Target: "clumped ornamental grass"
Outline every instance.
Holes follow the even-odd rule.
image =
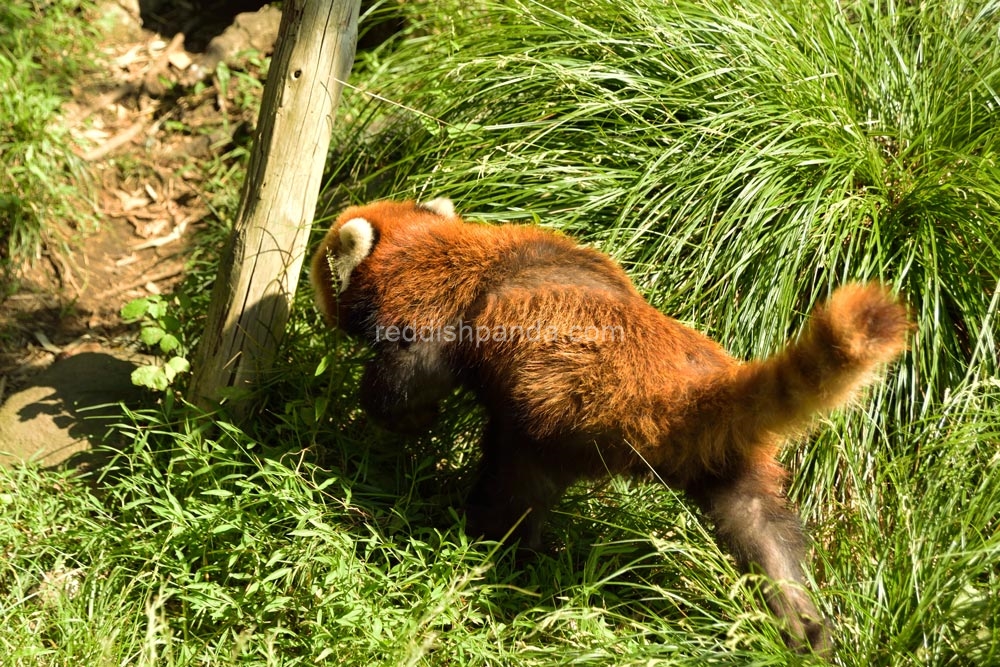
[[[413,36],[398,49],[371,55],[355,96],[341,169],[350,169],[367,187],[351,191],[356,197],[449,195],[472,217],[540,222],[590,241],[620,259],[653,303],[721,340],[737,355],[770,354],[801,326],[804,314],[837,285],[850,280],[882,280],[906,297],[916,323],[911,352],[882,388],[863,399],[864,411],[842,418],[788,458],[797,472],[791,492],[814,527],[826,602],[860,663],[883,652],[929,660],[995,649],[990,610],[965,602],[996,600],[997,506],[997,381],[1000,251],[1000,5],[996,4],[819,2],[687,3],[522,2],[414,8]]]
[[[814,437],[790,450],[793,495],[809,520],[820,605],[837,626],[839,663],[847,665],[996,664],[1000,659],[996,620],[1000,615],[1000,411],[997,406],[998,208],[998,16],[982,4],[871,5],[858,2],[593,2],[405,4],[410,32],[364,56],[351,82],[363,91],[345,97],[333,173],[347,198],[450,195],[470,217],[539,222],[591,242],[618,257],[655,305],[711,334],[740,356],[767,355],[798,329],[811,305],[845,280],[881,279],[902,290],[917,322],[912,352],[850,417],[834,416]],[[739,576],[688,505],[660,485],[619,482],[573,488],[550,523],[551,554],[517,565],[507,550],[469,542],[454,511],[473,473],[480,416],[465,397],[452,400],[445,421],[420,440],[406,443],[373,429],[358,411],[355,394],[363,349],[323,331],[303,292],[277,371],[255,421],[242,429],[207,423],[175,409],[123,418],[129,443],[94,495],[82,482],[26,469],[0,472],[0,652],[11,664],[782,665],[792,662],[755,588],[760,582]]]

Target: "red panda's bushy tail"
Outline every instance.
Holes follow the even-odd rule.
[[[880,366],[893,360],[906,349],[908,332],[911,328],[905,307],[881,285],[850,284],[837,289],[828,301],[813,312],[802,335],[778,353],[764,360],[746,363],[737,368],[730,377],[732,432],[744,447],[793,435],[808,426],[815,417],[847,402],[859,390],[876,379],[876,372]]]

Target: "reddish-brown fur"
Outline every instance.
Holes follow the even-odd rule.
[[[569,484],[582,477],[653,472],[674,487],[686,491],[716,523],[719,536],[746,569],[760,568],[774,581],[768,596],[772,609],[785,620],[791,644],[827,651],[830,642],[819,614],[801,588],[803,541],[797,519],[782,499],[784,472],[774,457],[785,440],[807,428],[815,416],[844,403],[873,377],[875,370],[904,351],[909,326],[904,308],[881,286],[847,284],[814,312],[803,334],[772,358],[745,363],[733,359],[717,343],[655,310],[638,294],[621,268],[603,254],[536,227],[477,225],[406,202],[380,202],[347,210],[333,226],[313,260],[312,277],[320,307],[330,324],[372,341],[377,353],[362,382],[362,402],[368,412],[391,428],[415,431],[434,419],[438,400],[458,385],[476,392],[489,412],[481,477],[469,497],[469,522],[491,537],[500,537],[526,515],[516,532],[528,546],[537,544],[544,515]],[[339,296],[329,264],[339,254],[339,227],[352,218],[365,218],[377,233],[371,254],[352,271],[348,288]],[[487,340],[387,341],[377,334],[389,327],[411,327],[413,332],[439,332],[464,325],[491,334]]]

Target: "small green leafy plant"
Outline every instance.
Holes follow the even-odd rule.
[[[138,367],[130,376],[133,384],[164,392],[180,374],[187,372],[190,368],[190,364],[186,357],[188,351],[180,337],[181,324],[179,320],[168,313],[168,302],[161,296],[155,295],[132,300],[121,309],[121,316],[125,322],[139,322],[141,326],[139,337],[140,341],[165,360],[161,363],[150,364]]]

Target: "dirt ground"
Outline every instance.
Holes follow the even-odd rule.
[[[203,164],[230,150],[238,133],[248,136],[256,121],[249,104],[233,102],[231,89],[216,74],[219,61],[246,72],[248,59],[270,53],[277,35],[281,12],[258,1],[100,0],[100,58],[91,74],[77,81],[62,118],[73,134],[89,170],[98,229],[89,231],[71,223],[48,239],[46,252],[25,271],[16,292],[0,303],[0,404],[55,361],[82,353],[135,347],[135,327],[121,323],[119,308],[136,297],[167,292],[182,278],[192,239],[212,216]]]

